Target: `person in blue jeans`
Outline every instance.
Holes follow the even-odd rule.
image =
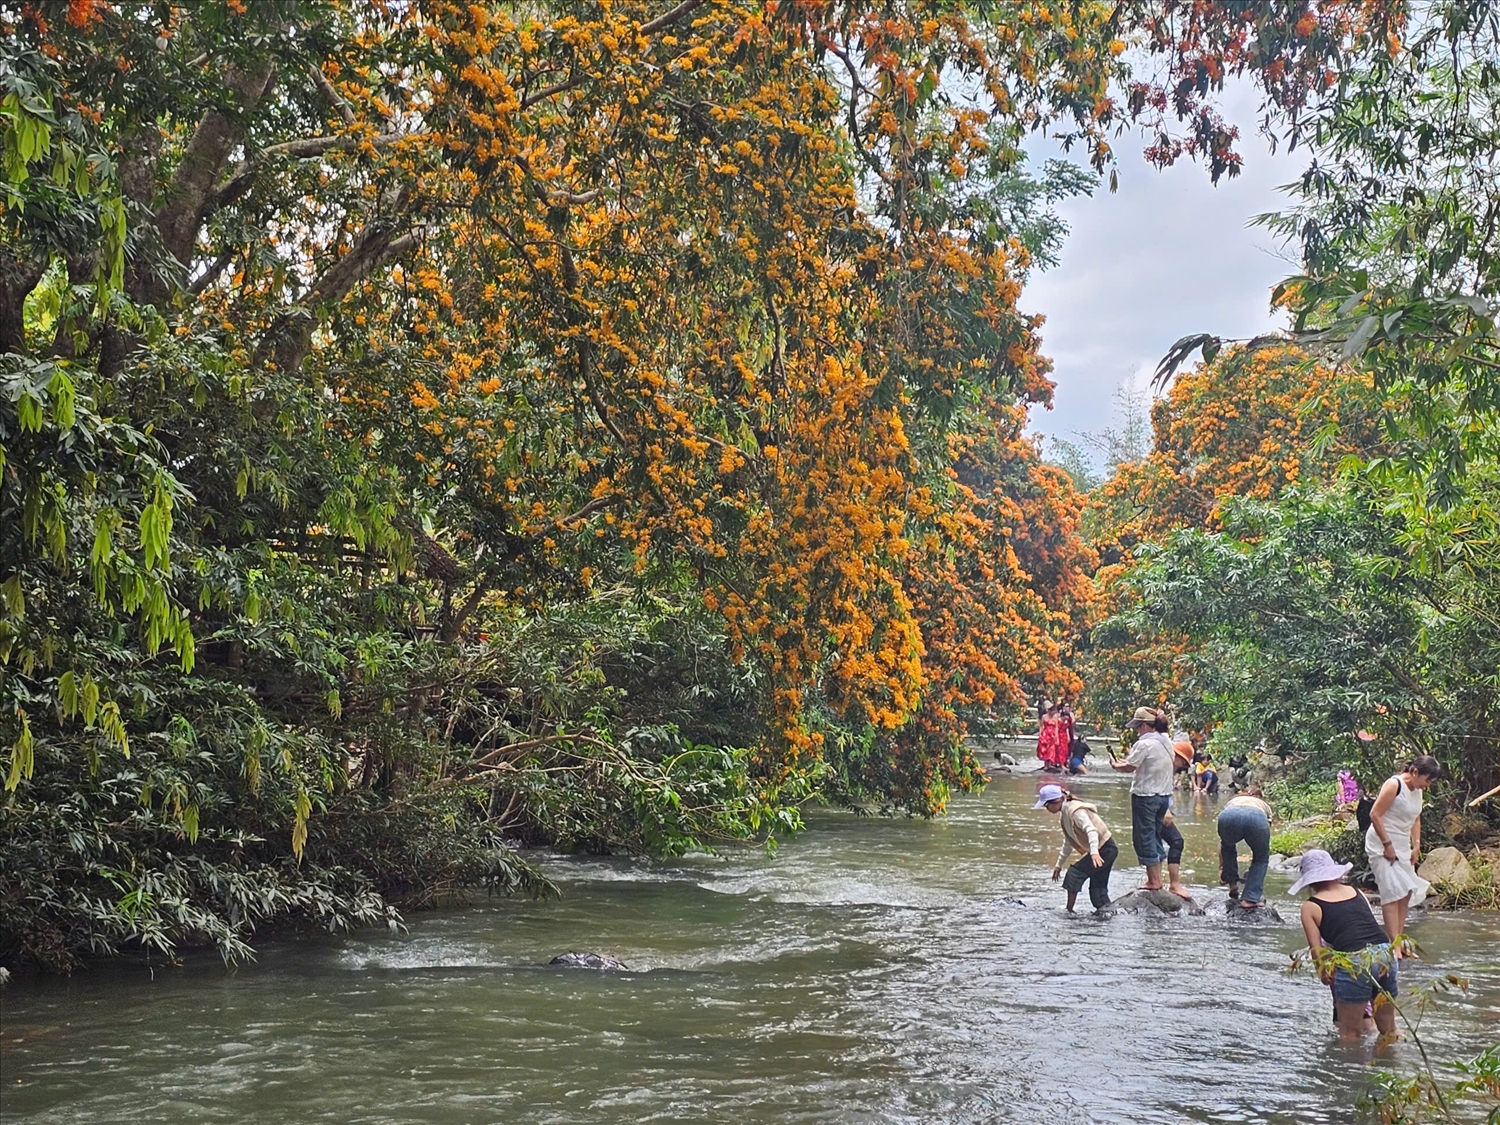
[[[1354,1040],[1364,1034],[1367,1007],[1372,1009],[1374,1026],[1385,1040],[1396,1038],[1394,1001],[1399,992],[1398,962],[1386,933],[1364,894],[1342,882],[1352,865],[1338,863],[1323,849],[1311,849],[1301,859],[1301,876],[1290,890],[1294,894],[1306,887],[1314,892],[1301,906],[1301,922],[1319,977],[1331,987],[1335,1006],[1335,1021],[1341,1039]]]
[[[1261,906],[1264,899],[1264,883],[1269,864],[1272,809],[1262,798],[1258,789],[1252,788],[1228,801],[1216,819],[1220,843],[1221,882],[1227,884],[1231,900],[1238,899],[1241,908],[1248,910]],[[1245,879],[1243,897],[1239,893],[1238,845],[1242,842],[1248,845],[1252,854],[1252,861]]]
[[[1161,866],[1168,854],[1163,842],[1164,821],[1169,808],[1173,784],[1173,747],[1166,735],[1155,728],[1161,716],[1155,709],[1143,706],[1137,709],[1133,717],[1125,726],[1139,733],[1125,760],[1111,760],[1112,769],[1133,774],[1131,787],[1132,843],[1138,860],[1146,869],[1146,880],[1141,890],[1163,890]]]

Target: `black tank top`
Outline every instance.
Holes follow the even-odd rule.
[[[1327,946],[1339,952],[1354,953],[1374,944],[1382,944],[1389,941],[1388,936],[1376,920],[1370,902],[1358,890],[1351,898],[1339,901],[1329,901],[1313,895],[1310,900],[1321,907],[1320,935]]]

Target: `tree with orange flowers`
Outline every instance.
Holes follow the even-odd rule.
[[[1381,33],[1386,4],[1271,5],[1024,4],[975,16],[944,6],[697,0],[568,4],[0,0],[0,125],[4,128],[0,272],[0,745],[8,747],[2,876],[0,953],[66,968],[80,951],[144,942],[168,957],[189,931],[237,958],[257,925],[371,922],[453,885],[540,888],[501,837],[594,850],[674,851],[795,830],[798,804],[813,794],[931,814],[982,776],[963,744],[967,723],[1014,721],[1022,697],[1042,684],[1071,690],[1064,640],[1090,600],[1074,495],[1020,435],[1026,409],[1051,393],[1033,318],[1016,307],[1029,268],[1055,254],[1059,227],[1047,204],[1092,182],[1065,164],[1028,175],[1018,145],[1029,128],[1065,133],[1106,170],[1112,131],[1131,122],[1159,131],[1158,161],[1189,154],[1232,172],[1232,137],[1210,114],[1225,75],[1264,75],[1270,112],[1300,114],[1331,59]],[[1131,77],[1128,42],[1163,69]]]
[[[1129,597],[1120,582],[1129,574],[1138,545],[1160,542],[1181,528],[1217,529],[1223,504],[1240,499],[1273,499],[1297,484],[1328,483],[1348,458],[1368,455],[1380,448],[1379,401],[1368,379],[1357,372],[1317,363],[1292,345],[1252,349],[1230,348],[1177,377],[1152,407],[1153,444],[1143,460],[1124,463],[1091,495],[1089,518],[1104,565],[1095,576],[1100,593],[1099,620],[1123,612]],[[1167,699],[1177,694],[1192,666],[1192,648],[1181,636],[1104,628],[1091,641],[1087,673],[1094,705],[1101,713],[1121,710],[1134,698]]]

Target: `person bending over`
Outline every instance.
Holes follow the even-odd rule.
[[[1398,994],[1398,973],[1395,952],[1364,894],[1342,882],[1352,864],[1339,864],[1323,849],[1310,849],[1301,859],[1301,876],[1290,889],[1291,894],[1310,886],[1312,894],[1301,906],[1301,923],[1320,978],[1332,988],[1335,1007],[1335,1022],[1342,1040],[1355,1040],[1363,1034],[1366,1006],[1373,1003],[1374,1024],[1385,1040],[1395,1038],[1395,1010],[1392,1002]]]
[[[1269,864],[1272,809],[1262,798],[1259,788],[1252,788],[1228,800],[1217,819],[1217,829],[1220,841],[1220,878],[1228,887],[1230,900],[1238,900],[1242,909],[1253,909],[1261,905],[1264,899],[1264,883]],[[1239,892],[1238,844],[1243,841],[1251,848],[1252,860],[1245,880],[1243,898]]]
[[[1035,809],[1043,809],[1060,816],[1063,842],[1052,871],[1053,881],[1061,875],[1063,865],[1074,851],[1083,857],[1069,868],[1062,884],[1067,893],[1066,910],[1073,912],[1079,890],[1088,882],[1091,905],[1097,910],[1109,904],[1108,884],[1110,872],[1119,851],[1110,831],[1098,814],[1095,806],[1077,799],[1057,785],[1043,785],[1039,792]]]

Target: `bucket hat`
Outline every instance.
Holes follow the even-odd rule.
[[[1299,879],[1289,889],[1289,894],[1294,894],[1312,884],[1340,879],[1352,869],[1352,863],[1339,864],[1325,849],[1309,849],[1301,858]]]

